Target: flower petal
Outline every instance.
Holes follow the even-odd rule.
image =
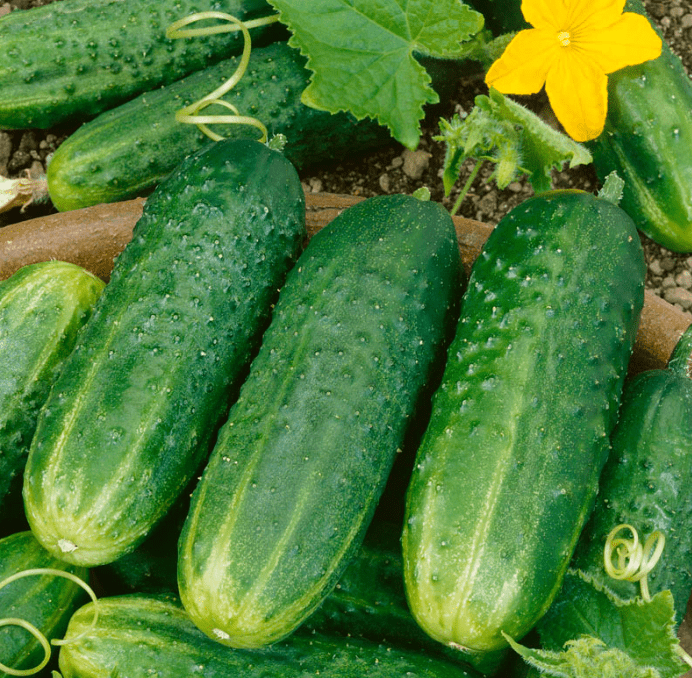
[[[661,39],[652,27],[647,18],[635,13],[625,13],[614,25],[602,30],[588,33],[583,36],[576,36],[572,44],[575,49],[588,53],[589,58],[594,60],[605,74],[611,73],[627,66],[641,63],[656,58],[661,54],[662,44]]]
[[[494,62],[486,75],[485,82],[489,87],[493,87],[504,94],[534,94],[541,90],[545,82],[547,72],[558,57],[561,47],[553,32],[539,29],[526,29],[518,33],[508,45],[501,57]]]
[[[562,30],[562,25],[567,17],[567,9],[566,4],[569,4],[569,0],[522,0],[521,9],[524,18],[529,24],[535,28],[556,31]]]
[[[574,51],[565,51],[553,68],[547,73],[546,90],[553,111],[569,136],[580,143],[596,138],[603,130],[607,112],[607,77],[598,65]]]
[[[561,30],[568,30],[573,33],[603,29],[613,24],[619,20],[626,4],[626,0],[564,0],[568,6],[566,24]]]

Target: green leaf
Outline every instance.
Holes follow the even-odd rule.
[[[462,56],[460,42],[468,39],[483,28],[483,16],[456,0],[294,0],[269,0],[280,14],[280,20],[292,33],[289,43],[299,49],[307,58],[307,66],[313,73],[309,84],[301,98],[306,105],[331,112],[348,111],[358,119],[369,117],[388,127],[395,139],[410,149],[416,149],[420,138],[420,120],[424,117],[423,106],[427,103],[436,103],[440,98],[430,86],[430,76],[414,57],[414,52],[440,57]]]
[[[566,135],[554,129],[529,110],[491,88],[489,96],[482,95],[476,96],[474,109],[465,117],[456,116],[450,121],[440,120],[441,135],[435,138],[447,144],[443,180],[447,196],[456,181],[462,164],[468,158],[493,161],[496,165],[492,177],[500,189],[504,188],[522,174],[527,174],[534,190],[538,192],[551,189],[551,172],[553,168],[562,169],[566,162],[571,167],[592,162],[592,156],[584,146],[575,142]]]
[[[603,642],[596,638],[586,636],[568,642],[562,652],[526,648],[505,635],[512,648],[517,652],[532,666],[536,667],[546,675],[566,678],[662,678],[660,673],[652,666],[640,666],[625,652],[616,648],[607,648]]]
[[[578,570],[568,570],[560,593],[538,625],[539,636],[543,648],[549,651],[560,651],[567,642],[586,635],[597,639],[609,649],[616,649],[626,653],[638,667],[653,666],[662,678],[678,678],[687,667],[678,656],[680,649],[679,642],[675,633],[675,614],[672,594],[667,590],[658,592],[649,602],[637,597],[629,601],[622,600],[587,575]]]

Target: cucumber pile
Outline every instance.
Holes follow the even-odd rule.
[[[55,154],[49,175],[58,208],[69,209],[153,190],[107,284],[72,264],[54,260],[23,267],[0,286],[0,676],[55,670],[64,678],[134,678],[200,675],[206,678],[402,678],[470,678],[520,676],[512,649],[549,675],[670,678],[682,664],[677,654],[639,672],[568,673],[560,656],[614,640],[604,619],[653,604],[658,625],[673,634],[692,590],[692,327],[682,335],[667,368],[627,377],[644,301],[645,259],[639,235],[641,207],[579,190],[547,190],[518,205],[494,229],[466,277],[451,214],[424,194],[372,196],[348,208],[310,238],[305,227],[305,197],[297,169],[305,160],[381,139],[375,124],[305,108],[299,98],[307,82],[304,57],[283,41],[252,50],[250,78],[235,94],[251,107],[270,111],[270,132],[291,137],[284,151],[256,139],[247,127],[223,141],[203,140],[197,131],[156,121],[230,77],[239,59],[220,53],[152,44],[142,28],[143,66],[170,66],[169,81],[138,96],[130,87],[134,58],[114,44],[102,75],[95,65],[104,45],[100,35],[86,36],[86,57],[69,40],[54,47],[74,50],[71,66],[129,102],[92,108],[69,96],[63,111],[93,117]],[[80,26],[81,11],[98,6],[94,20],[157,26],[170,7],[126,9],[125,0],[64,0],[44,12],[63,31]],[[612,538],[623,528],[666,546],[656,570],[619,577],[628,540]],[[22,124],[55,119],[59,96],[48,91]],[[518,4],[503,14],[494,0],[485,1],[491,24],[519,21]],[[264,3],[230,2],[245,17],[269,9]],[[589,618],[588,597],[599,600],[596,624]],[[25,85],[40,79],[24,58]],[[67,87],[52,70],[46,76],[56,91]],[[561,613],[569,607],[574,624],[561,627]],[[612,133],[609,141],[628,146],[626,135]]]

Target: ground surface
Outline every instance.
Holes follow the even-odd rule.
[[[431,190],[433,198],[451,207],[455,196],[445,199],[442,192],[441,171],[444,155],[443,145],[432,139],[439,132],[437,122],[440,116],[448,117],[456,111],[470,110],[475,95],[488,92],[481,79],[470,77],[460,81],[456,96],[425,120],[423,137],[418,151],[412,153],[394,145],[364,158],[351,158],[335,165],[304,170],[301,177],[307,190],[370,196],[378,194],[401,192],[410,193],[424,184]],[[676,254],[661,248],[642,236],[648,262],[647,287],[684,311],[692,314],[692,255]],[[0,174],[16,178],[26,170],[45,171],[46,159],[71,130],[60,129],[46,131],[0,131]],[[525,181],[515,182],[502,192],[492,183],[484,183],[491,168],[486,168],[477,178],[460,211],[460,215],[494,224],[513,207],[531,195],[531,189]],[[688,73],[692,73],[692,0],[645,0],[645,6],[675,53],[681,58]],[[591,191],[597,190],[598,182],[591,166],[555,174],[555,187],[576,187]],[[0,215],[0,226],[51,212],[51,205],[32,206],[22,214],[17,210]],[[0,14],[46,4],[51,0],[0,0]],[[531,106],[540,110],[545,103],[538,97]],[[692,645],[686,636],[683,642],[690,649]]]

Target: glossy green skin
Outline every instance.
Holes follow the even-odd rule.
[[[664,44],[662,56],[655,60],[619,71],[609,76],[609,111],[604,131],[595,141],[588,144],[594,159],[594,166],[601,181],[614,170],[625,182],[621,206],[633,219],[640,230],[660,245],[677,252],[692,252],[692,159],[689,150],[692,145],[692,82],[686,74],[678,57]]]
[[[300,633],[263,651],[232,650],[208,638],[192,624],[185,612],[174,600],[140,596],[108,597],[100,600],[98,627],[82,640],[62,647],[59,656],[60,670],[64,678],[99,678],[110,675],[116,667],[119,674],[131,678],[148,678],[152,675],[187,676],[202,674],[207,678],[304,678],[309,675],[324,678],[353,678],[363,676],[370,678],[478,678],[477,674],[439,658],[430,657],[422,653],[359,640]],[[72,617],[67,633],[76,635],[90,626],[94,604],[87,604]]]
[[[579,191],[553,191],[531,198],[516,208],[496,226],[473,268],[442,384],[434,396],[432,417],[419,451],[408,493],[403,542],[406,589],[412,612],[423,628],[440,642],[459,645],[482,658],[507,646],[501,631],[521,639],[547,609],[558,588],[596,494],[598,476],[608,454],[608,437],[615,423],[622,385],[643,302],[645,265],[639,239],[631,219],[611,203]]]
[[[262,647],[290,634],[330,592],[361,543],[421,392],[443,353],[461,283],[462,270],[452,220],[441,205],[402,195],[374,197],[347,210],[314,236],[286,280],[261,347],[194,494],[180,542],[178,576],[182,601],[196,624],[210,636],[235,647]]]
[[[164,32],[170,24],[197,11],[215,10],[226,12],[245,20],[273,14],[273,10],[265,0],[160,0],[156,3],[133,0],[63,0],[37,8],[9,13],[0,19],[0,127],[5,129],[50,128],[62,123],[82,122],[139,94],[177,80],[242,50],[241,33],[230,33],[202,38],[167,39]]]
[[[31,575],[11,582],[0,589],[0,616],[28,620],[50,640],[64,637],[65,630],[72,614],[83,601],[84,590],[75,583],[63,577],[47,575]],[[86,569],[69,565],[53,557],[44,550],[29,531],[23,531],[0,539],[0,582],[11,576],[27,569],[48,568],[69,572],[85,580],[87,576]],[[21,627],[3,627],[0,639],[0,661],[10,668],[28,670],[40,664],[45,653],[38,641]],[[6,672],[0,671],[0,675],[7,676]]]
[[[232,76],[238,65],[238,58],[231,58],[168,86],[145,94],[96,118],[80,128],[58,147],[48,167],[47,175],[50,197],[56,208],[62,211],[131,198],[148,192],[189,154],[213,142],[194,125],[176,122],[175,115],[177,111],[207,95]],[[390,139],[382,127],[372,121],[357,122],[347,113],[332,114],[302,105],[300,97],[309,80],[304,58],[282,41],[265,47],[253,48],[246,73],[225,99],[235,105],[242,114],[258,117],[266,126],[270,137],[281,132],[288,138],[284,154],[296,166],[338,159],[359,149],[365,150]],[[249,125],[222,125],[213,129],[227,138],[257,139],[260,131]],[[205,113],[227,113],[211,106]]]
[[[3,523],[11,522],[12,516],[8,515],[8,502],[13,503],[11,495],[21,495],[21,477],[39,412],[63,363],[74,347],[78,332],[90,315],[93,306],[104,288],[104,282],[82,268],[59,260],[26,265],[0,284],[0,513]]]
[[[305,235],[305,198],[295,169],[281,154],[253,141],[221,142],[186,160],[149,198],[129,244],[117,260],[107,286],[42,411],[26,465],[23,500],[30,525],[44,547],[70,562],[92,565],[106,564],[133,549],[173,504],[208,453],[210,444],[264,329],[277,291],[299,252]]]
[[[594,159],[594,166],[601,181],[615,170],[625,182],[620,207],[630,215],[639,229],[657,243],[675,252],[692,252],[692,159],[689,150],[692,145],[692,83],[679,59],[664,41],[660,58],[615,72],[608,77],[608,114],[604,131],[596,140],[588,144]],[[628,0],[625,10],[647,15],[640,0]]]
[[[655,529],[664,533],[665,549],[657,565],[647,577],[650,595],[669,588],[673,594],[678,620],[684,616],[692,587],[692,534],[688,528],[692,519],[692,381],[688,373],[692,327],[680,339],[668,368],[640,373],[625,385],[619,420],[612,437],[612,451],[600,479],[598,500],[594,511],[579,540],[572,565],[588,573],[627,600],[641,594],[639,584],[616,580],[606,575],[603,563],[605,541],[610,531],[621,523],[634,526],[643,541]],[[631,534],[625,530],[620,536],[630,538]]]
[[[368,639],[377,642],[422,651],[435,656],[442,656],[457,663],[464,663],[465,658],[463,654],[434,640],[421,629],[409,610],[404,587],[402,558],[400,540],[400,524],[380,522],[375,518],[368,531],[363,544],[340,578],[335,588],[319,607],[302,623],[301,630],[310,630],[318,633]]]

